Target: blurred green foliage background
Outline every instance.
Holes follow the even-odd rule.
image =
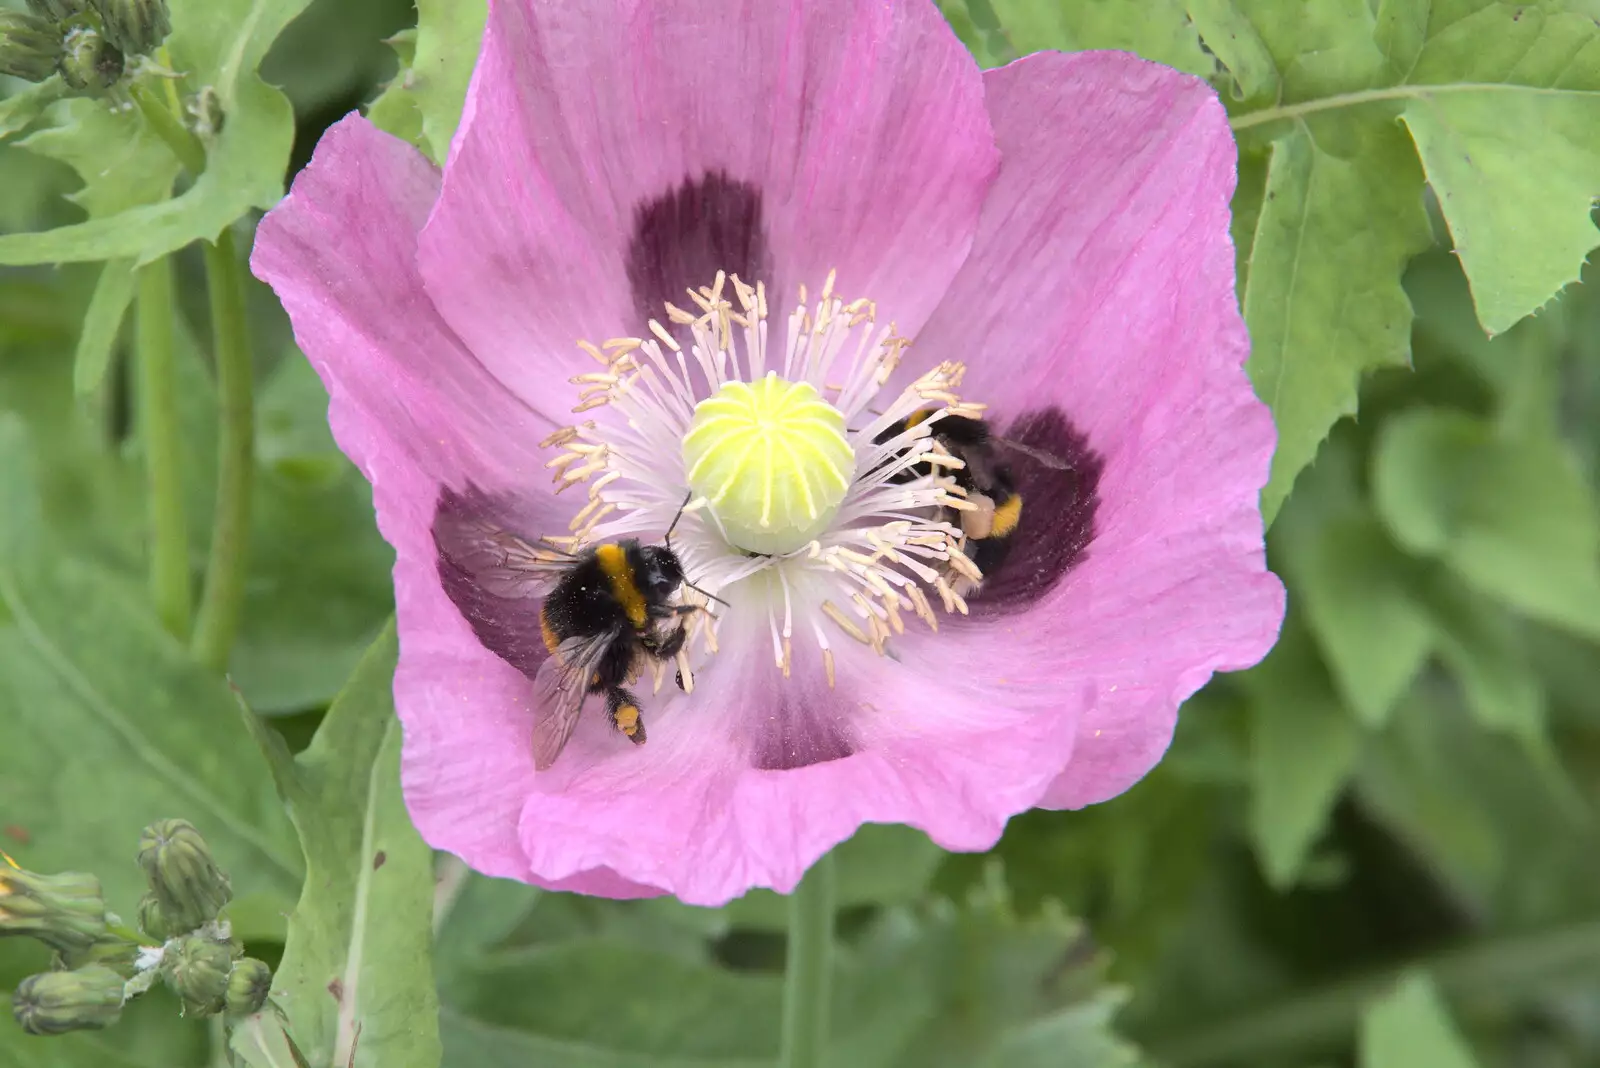
[[[1289,493],[1269,536],[1270,560],[1290,588],[1290,614],[1280,645],[1258,669],[1214,681],[1186,707],[1166,761],[1126,796],[1081,813],[1028,812],[989,856],[946,856],[908,829],[869,827],[842,849],[842,955],[834,1063],[842,1065],[1170,1065],[1573,1068],[1600,1063],[1600,607],[1588,598],[1600,559],[1600,296],[1588,281],[1490,341],[1435,202],[1428,199],[1428,247],[1405,262],[1404,293],[1415,310],[1407,366],[1384,367],[1361,380],[1358,419],[1341,421]],[[228,694],[171,648],[142,605],[144,498],[130,400],[128,333],[111,336],[109,372],[88,391],[74,385],[74,362],[100,274],[97,264],[0,269],[0,544],[16,565],[0,608],[0,846],[34,868],[92,867],[125,915],[141,890],[130,858],[140,822],[180,814],[203,827],[241,894],[232,916],[254,954],[278,964],[302,875],[299,848]],[[731,1068],[768,1063],[775,1048],[785,910],[763,891],[721,910],[574,898],[481,878],[442,866],[434,968],[446,1065]],[[247,701],[296,752],[306,748],[336,694],[386,625],[391,554],[374,529],[367,487],[327,434],[324,396],[271,293],[251,280],[248,307],[256,362],[259,464],[245,622],[231,670]],[[330,122],[377,97],[412,43],[384,44],[417,20],[398,0],[315,0],[275,43],[260,70],[295,106],[294,169]],[[985,63],[1039,47],[1126,47],[1212,77],[1235,104],[1240,94],[1179,4],[951,2],[944,8]],[[50,1041],[26,1039],[0,1018],[0,1065],[184,1067],[220,1063],[218,1038],[157,992],[113,1032]],[[186,510],[193,547],[207,544],[217,430],[200,255],[177,254]],[[39,230],[84,218],[70,148],[47,140],[0,145],[0,234]],[[1243,268],[1261,205],[1267,146],[1243,136],[1238,236]],[[0,989],[45,965],[39,953],[0,941]],[[160,728],[128,726],[148,706],[162,709]],[[1317,336],[1294,333],[1307,361],[1319,358]]]

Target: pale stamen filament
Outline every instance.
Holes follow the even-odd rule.
[[[831,272],[813,302],[801,286],[798,303],[786,318],[779,351],[771,351],[769,311],[765,286],[718,272],[711,285],[690,289],[641,335],[579,345],[601,368],[574,376],[577,413],[605,409],[607,415],[558,430],[541,444],[560,451],[546,463],[559,492],[583,482],[588,498],[570,523],[570,545],[658,533],[678,515],[673,542],[693,583],[730,604],[689,617],[690,635],[677,659],[686,690],[691,686],[689,647],[716,652],[718,626],[741,612],[765,612],[775,665],[787,678],[793,663],[796,615],[818,650],[829,685],[835,684],[836,663],[827,624],[882,655],[887,642],[906,631],[908,614],[937,631],[936,603],[947,613],[968,611],[951,580],[981,578],[963,550],[963,531],[942,516],[977,508],[948,474],[965,466],[931,438],[936,421],[949,416],[976,416],[984,406],[963,401],[957,393],[966,368],[959,363],[941,363],[891,397],[879,397],[910,344],[890,323],[880,327],[872,301],[837,297]],[[680,454],[701,394],[733,382],[757,382],[771,370],[789,383],[807,382],[843,416],[856,471],[827,530],[793,551],[759,556],[733,547],[717,514],[718,501],[701,494],[683,506],[688,480]],[[914,412],[932,407],[931,414],[880,444],[875,438]],[[808,482],[800,487],[803,501],[810,502]]]

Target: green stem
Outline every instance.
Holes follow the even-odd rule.
[[[174,114],[167,102],[162,100],[144,84],[136,82],[131,86],[131,96],[155,133],[167,143],[181,164],[193,175],[197,176],[206,168],[206,149],[198,138],[184,126],[180,118]]]
[[[145,936],[132,928],[125,925],[113,925],[107,925],[108,932],[127,943],[153,948],[159,946],[160,942]]]
[[[252,365],[245,319],[242,279],[231,231],[225,228],[214,244],[205,245],[205,261],[210,301],[220,413],[218,484],[215,516],[205,581],[192,647],[197,660],[219,672],[225,672],[238,628],[245,582],[254,458]]]
[[[182,438],[178,414],[174,330],[173,276],[170,258],[163,257],[140,269],[138,283],[136,348],[139,424],[145,460],[148,497],[149,549],[149,578],[156,614],[169,632],[181,639],[188,638],[192,612],[187,534],[182,495]]]
[[[1600,963],[1600,920],[1592,920],[1556,930],[1493,940],[1451,951],[1376,974],[1353,978],[1190,1032],[1157,1038],[1145,1043],[1152,1057],[1169,1068],[1199,1068],[1210,1065],[1256,1063],[1277,1052],[1333,1044],[1351,1035],[1366,1007],[1393,986],[1402,972],[1420,968],[1429,971],[1447,997],[1475,1000],[1485,998],[1538,998],[1550,979],[1591,973]]]
[[[836,902],[836,877],[834,856],[826,853],[804,876],[790,898],[786,977],[783,1006],[782,1049],[779,1068],[816,1068],[826,1063],[832,959]]]
[[[1316,113],[1384,101],[1406,100],[1458,93],[1482,93],[1513,92],[1517,94],[1567,96],[1576,99],[1587,98],[1587,91],[1529,87],[1508,83],[1464,83],[1400,85],[1384,88],[1355,91],[1296,103],[1257,110],[1232,118],[1230,124],[1234,132],[1280,120],[1297,118]]]

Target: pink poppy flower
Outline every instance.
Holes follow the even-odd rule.
[[[1241,368],[1249,345],[1235,302],[1229,216],[1236,153],[1222,106],[1203,82],[1122,53],[1040,54],[981,73],[928,0],[495,0],[462,122],[442,174],[413,149],[352,115],[335,126],[258,233],[252,267],[276,289],[329,393],[334,435],[373,483],[379,527],[393,546],[401,653],[394,694],[405,732],[403,782],[410,811],[425,839],[488,874],[614,897],[670,892],[691,903],[718,905],[758,885],[789,891],[809,865],[866,821],[910,823],[950,850],[985,850],[1021,810],[1088,806],[1127,790],[1166,750],[1179,705],[1213,674],[1254,664],[1276,639],[1284,591],[1265,565],[1258,501],[1275,435]],[[649,744],[630,745],[592,696],[566,749],[543,771],[535,762],[536,684],[547,650],[536,600],[484,533],[658,542],[690,496],[672,537],[689,581],[727,603],[690,623],[691,692],[637,683]],[[768,371],[810,386],[843,423],[845,486],[789,544],[740,549],[730,504],[693,489],[683,448],[698,403],[726,381],[754,381]],[[1066,461],[1066,472],[1018,455],[1007,461],[1026,506],[1008,558],[972,593],[948,478],[910,477],[932,447],[928,424],[875,444],[914,409],[983,404],[997,432]]]

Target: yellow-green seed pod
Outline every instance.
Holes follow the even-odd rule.
[[[44,16],[0,9],[0,73],[14,76],[30,82],[42,82],[55,73],[63,53],[63,37],[61,32]]]
[[[72,89],[95,96],[116,84],[123,74],[125,66],[123,54],[100,34],[87,26],[70,30],[65,40],[58,67],[63,79]]]
[[[24,1032],[37,1036],[58,1035],[79,1030],[103,1029],[118,1021],[124,1001],[124,979],[113,970],[102,965],[91,965],[76,970],[50,972],[28,977],[19,984],[12,998],[14,1016]]]
[[[42,875],[0,863],[0,937],[17,935],[35,938],[66,955],[72,955],[108,938],[106,911],[99,880],[91,874],[70,872],[56,875]]]
[[[681,446],[687,480],[696,495],[705,497],[732,544],[758,554],[781,554],[801,548],[828,528],[855,474],[855,456],[845,434],[844,416],[807,382],[791,383],[771,373],[753,383],[729,382],[696,406],[691,426]]]
[[[271,969],[263,961],[246,957],[235,962],[228,979],[225,1003],[227,1015],[235,1017],[248,1015],[261,1009],[267,998],[272,980]]]
[[[184,820],[169,819],[147,827],[141,836],[138,859],[172,933],[192,931],[215,918],[232,897],[229,878],[219,870],[205,841],[193,825]]]
[[[162,975],[167,984],[183,1001],[185,1015],[212,1016],[224,1010],[229,987],[229,977],[234,964],[230,946],[199,935],[187,935],[168,946],[162,961]]]
[[[157,48],[171,31],[170,18],[165,0],[94,0],[102,19],[106,38],[128,56],[145,55]]]

